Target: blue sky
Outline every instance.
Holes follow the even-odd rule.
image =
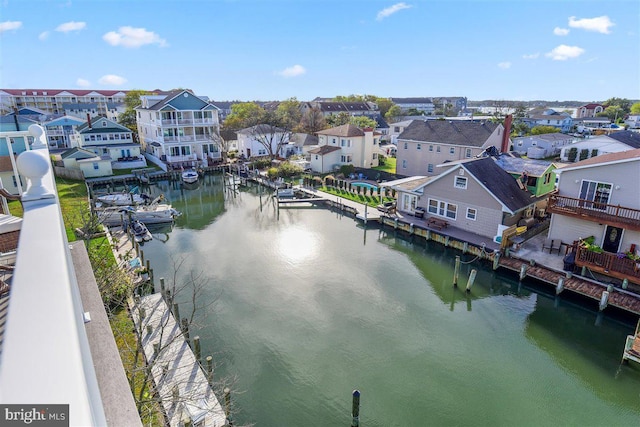
[[[83,0],[0,0],[0,88],[77,89],[156,89],[189,88],[214,100],[280,100],[292,97],[302,100],[352,94],[371,94],[384,97],[443,96],[465,96],[472,100],[492,99],[601,101],[614,96],[640,100],[640,2],[636,0],[609,1],[517,0],[380,1],[376,0]]]

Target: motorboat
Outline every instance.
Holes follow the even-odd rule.
[[[124,193],[111,193],[98,196],[96,198],[97,201],[105,205],[112,206],[127,206],[145,204],[150,202],[150,198],[148,195],[144,194],[127,193],[123,192]]]
[[[199,175],[197,171],[192,169],[189,169],[182,172],[182,178],[183,182],[188,184],[192,184],[198,181],[199,177]]]
[[[144,223],[136,219],[132,221],[130,226],[134,237],[134,240],[139,243],[142,242],[146,242],[152,240],[153,237]]]
[[[151,224],[157,224],[173,222],[175,218],[182,214],[169,204],[155,202],[149,205],[125,206],[120,207],[116,206],[102,208],[97,210],[98,219],[103,224],[108,226],[115,225],[120,225],[129,220],[131,221],[138,220],[146,225]]]

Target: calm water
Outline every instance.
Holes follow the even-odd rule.
[[[634,327],[560,300],[528,290],[513,280],[476,263],[463,265],[461,290],[451,287],[455,253],[436,244],[412,243],[394,236],[393,232],[362,228],[354,220],[322,208],[292,208],[276,210],[273,200],[253,188],[232,196],[224,190],[217,177],[208,177],[197,189],[185,190],[178,184],[161,183],[151,191],[164,193],[174,206],[184,213],[170,233],[159,234],[143,248],[157,276],[171,281],[174,262],[180,262],[179,281],[197,274],[208,280],[198,301],[210,305],[197,333],[201,336],[204,354],[213,354],[219,367],[215,376],[237,376],[234,399],[237,423],[255,422],[257,426],[350,426],[351,390],[361,390],[361,426],[473,425],[478,426],[640,425],[640,369],[619,366],[625,338]],[[480,269],[470,297],[463,292],[470,268]],[[470,256],[462,255],[463,262],[471,261]]]

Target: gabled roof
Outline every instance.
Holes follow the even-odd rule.
[[[76,147],[66,151],[61,154],[61,159],[74,158],[78,160],[94,158],[98,158],[99,156],[92,152],[81,148]]]
[[[316,132],[316,134],[321,135],[326,135],[342,137],[349,137],[364,136],[365,134],[363,130],[358,127],[354,125],[349,123],[347,124],[324,130]]]
[[[488,122],[458,121],[436,120],[423,121],[419,120],[413,120],[398,137],[399,140],[405,140],[421,142],[429,142],[476,147],[482,147],[499,125],[494,123]]]
[[[604,106],[602,104],[594,103],[590,103],[581,106],[578,108],[584,108],[590,110],[592,110],[596,108],[596,107],[600,107]]]
[[[286,131],[284,129],[274,126],[267,124],[259,124],[254,126],[242,129],[236,132],[239,134],[260,134],[281,133]]]
[[[85,122],[77,127],[77,131],[82,134],[93,133],[97,133],[118,132],[133,133],[130,129],[104,117],[99,117],[91,120],[91,126],[89,126],[89,122]],[[103,127],[102,123],[106,123],[108,125]]]
[[[175,90],[168,93],[165,98],[146,108],[148,110],[161,110],[165,109],[176,110],[178,109],[172,105],[172,101],[176,100],[180,96],[185,96],[185,98],[190,98],[190,96],[192,100],[197,100],[200,107],[198,108],[189,108],[189,110],[202,110],[206,109],[217,108],[211,104],[192,93],[191,91],[183,89],[184,90]]]
[[[513,174],[518,174],[525,172],[530,176],[540,177],[544,175],[553,164],[554,163],[542,160],[527,159],[508,155],[504,153],[494,159],[497,165],[507,172]]]
[[[73,126],[77,126],[86,122],[78,117],[65,115],[66,116],[59,117],[45,123],[44,124],[45,127],[50,126],[66,126],[68,125]]]
[[[78,96],[84,96],[91,93],[94,93],[109,97],[115,95],[120,94],[124,95],[129,92],[125,90],[80,90],[58,89],[0,89],[2,91],[14,96],[53,96],[62,94],[63,95],[70,94]],[[27,94],[23,95],[23,92]]]
[[[627,130],[625,131],[621,131],[612,133],[608,135],[608,137],[631,147],[635,149],[640,148],[640,133],[635,132]]]
[[[640,149],[630,150],[600,155],[574,163],[568,166],[563,167],[559,169],[560,172],[575,170],[597,165],[610,164],[624,163],[632,161],[640,161]]]
[[[318,154],[323,156],[332,152],[338,151],[342,148],[334,146],[324,145],[317,148],[309,150],[310,155],[311,154]]]
[[[318,136],[312,135],[305,133],[294,133],[289,140],[291,143],[295,143],[296,145],[305,146],[313,146],[318,144]]]

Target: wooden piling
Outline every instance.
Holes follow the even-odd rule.
[[[462,250],[465,255],[468,251],[468,244],[469,246],[468,242],[465,241],[463,244],[463,246]]]
[[[358,427],[359,425],[359,420],[360,398],[360,393],[357,389],[352,392],[352,421],[351,426],[354,427]]]
[[[458,282],[458,278],[460,269],[460,256],[456,255],[455,259],[455,263],[453,279],[453,286],[456,287],[457,287]]]
[[[165,280],[162,276],[162,278],[160,278],[160,283],[161,293],[164,294],[165,290]]]
[[[622,284],[622,289],[626,290],[628,286],[628,278],[624,278]]]
[[[201,358],[201,351],[200,338],[199,336],[195,336],[193,339],[194,349],[196,359],[198,363],[200,362]]]
[[[469,276],[468,282],[466,288],[466,292],[470,292],[471,288],[474,283],[476,277],[477,271],[476,269],[472,269]]]
[[[558,295],[564,290],[564,286],[565,278],[561,277],[559,277],[557,286],[556,287],[556,295]]]
[[[207,376],[208,382],[211,388],[213,385],[213,372],[212,355],[211,357],[210,355],[206,357],[207,371]]]
[[[494,251],[493,265],[493,267],[492,265],[494,271],[498,269],[499,265],[500,256],[500,252],[496,251],[495,253]]]
[[[521,266],[519,275],[519,279],[522,280],[526,277],[527,266],[528,265],[523,263]]]
[[[189,336],[189,329],[188,320],[185,318],[183,318],[182,321],[182,329],[184,336],[185,340],[188,342],[190,341]]]
[[[180,319],[180,317],[178,303],[174,303],[173,306],[173,310],[174,318],[176,319]]]
[[[230,398],[230,389],[226,386],[223,391],[224,395],[225,409],[225,414],[227,421],[227,422],[230,426],[231,422],[230,403],[231,403]]]
[[[599,305],[599,311],[602,311],[607,307],[608,303],[609,295],[609,291],[604,291],[602,294],[601,299]]]

